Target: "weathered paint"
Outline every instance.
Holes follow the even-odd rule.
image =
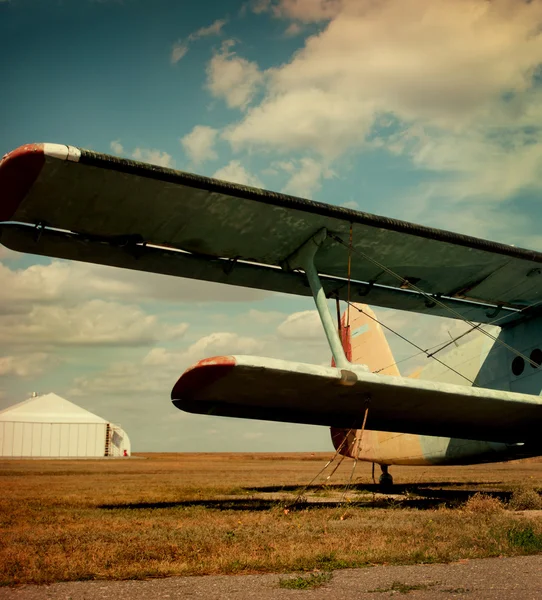
[[[344,245],[352,228],[353,249],[351,299],[358,302],[363,298],[372,304],[442,316],[467,316],[479,322],[491,320],[496,304],[520,309],[539,299],[542,292],[542,278],[535,275],[542,262],[542,253],[522,249],[404,222],[171,170],[61,145],[38,144],[45,159],[35,186],[30,176],[22,180],[26,190],[23,203],[10,174],[9,162],[22,155],[28,158],[28,148],[12,152],[0,167],[1,178],[0,219],[18,221],[20,227],[33,227],[38,223],[63,231],[85,234],[87,240],[95,240],[83,255],[77,254],[77,236],[66,234],[64,253],[68,258],[100,262],[103,258],[97,247],[110,238],[140,239],[150,245],[180,249],[202,256],[230,261],[230,272],[235,273],[237,263],[248,260],[262,271],[260,287],[275,290],[275,283],[283,273],[286,288],[295,281],[290,293],[299,293],[298,279],[278,270],[284,260],[322,227],[333,233],[324,243],[316,259],[317,272],[328,277],[330,285],[324,284],[328,295],[333,291],[344,299],[347,294],[347,249]],[[11,234],[10,247],[27,251],[26,239],[19,228]],[[403,290],[405,279],[416,284],[433,298]],[[492,307],[456,301],[468,293],[469,297]],[[436,295],[457,314],[450,313],[436,301]],[[390,269],[384,271],[371,258],[377,258]],[[514,312],[502,307],[502,312],[512,319]],[[135,258],[128,268],[138,268]],[[230,283],[242,285],[232,275]]]
[[[348,362],[344,350],[328,306],[326,295],[320,279],[315,264],[315,257],[318,250],[321,247],[327,236],[327,232],[325,228],[320,230],[308,240],[287,259],[283,267],[290,271],[301,268],[305,273],[311,289],[316,307],[336,365],[341,368],[347,368]]]
[[[509,444],[448,437],[394,433],[367,430],[359,443],[359,432],[331,429],[333,444],[348,456],[355,456],[359,459],[384,464],[422,465],[427,464],[461,464],[498,461],[517,457],[542,454],[542,444]],[[456,368],[473,379],[483,379],[484,386],[500,389],[511,389],[511,383],[505,384],[503,378],[510,383],[510,363],[513,358],[509,351],[497,344],[492,351],[501,358],[496,366],[488,367],[487,358],[492,346],[485,336],[474,334],[473,340],[451,350],[441,356],[443,362]],[[344,342],[351,343],[354,362],[367,363],[371,371],[391,375],[399,375],[383,331],[370,317],[375,318],[374,312],[367,306],[359,305],[363,312],[350,308],[350,319],[351,329],[364,330],[364,335]],[[461,385],[466,384],[464,379],[438,363],[432,361],[411,375],[413,379],[429,379]],[[509,343],[526,351],[536,345],[535,340],[540,340],[542,328],[531,325],[524,330],[521,326],[515,333],[510,330],[501,333]],[[540,394],[542,373],[531,368],[526,376],[532,384],[527,388],[525,382],[521,387],[522,391],[536,395]],[[487,428],[491,428],[491,413],[487,414]],[[492,327],[492,332],[498,334],[498,328]],[[518,347],[518,338],[524,339]],[[346,312],[343,316],[343,322],[347,319]]]
[[[57,144],[43,143],[35,143],[22,146],[4,156],[0,162],[0,221],[16,220],[16,216],[21,204],[31,190],[42,170],[48,158],[78,162],[80,155],[80,150],[75,147]],[[33,224],[40,222],[36,220]]]
[[[303,278],[277,269],[281,262],[315,232],[325,227],[333,232],[315,261],[317,272],[329,275],[322,279],[327,295],[346,297],[346,249],[343,243],[351,230],[353,251],[365,257],[352,263],[351,299],[365,298],[374,304],[436,315],[454,316],[435,301],[436,295],[456,311],[455,317],[485,322],[495,318],[496,308],[454,301],[454,296],[520,309],[539,301],[542,294],[540,253],[385,218],[107,156],[57,144],[29,144],[9,154],[0,163],[0,221],[15,221],[19,224],[1,224],[2,243],[13,249],[163,273],[175,262],[190,266],[187,273],[177,266],[176,275],[303,294]],[[420,385],[362,377],[360,389],[392,390],[411,401],[416,393],[450,394],[456,398],[482,398],[505,402],[517,400],[519,413],[535,402],[515,395],[516,390],[539,394],[541,373],[537,371],[511,376],[501,348],[494,345],[476,356],[484,358],[475,374],[477,384],[503,391],[498,394],[455,391],[445,383],[460,384],[464,381],[449,381],[450,371],[441,372],[443,385],[426,385],[421,380],[433,378],[427,369],[420,373]],[[184,391],[209,387],[209,380],[202,381],[201,374],[226,368],[235,371],[235,364],[202,364],[183,379]],[[535,320],[516,329],[504,326],[501,339],[521,345],[531,335],[536,346],[541,324]],[[420,436],[423,456],[440,456],[442,443]],[[405,443],[408,439],[374,432],[381,448]],[[194,253],[186,262],[162,249],[156,252],[152,245],[166,246]],[[435,297],[401,291],[405,280],[411,281]],[[300,375],[316,375],[290,365],[282,370],[293,382]],[[462,441],[453,450],[454,456],[469,456],[468,445]],[[327,379],[352,383],[338,371]],[[198,261],[197,256],[207,256],[202,262],[214,264],[209,272]],[[245,370],[268,368],[264,365],[247,364]],[[255,284],[249,280],[256,270],[260,280]],[[496,416],[491,412],[489,430],[494,427]],[[34,236],[37,223],[45,228]],[[383,271],[374,256],[389,268]],[[261,237],[262,222],[266,230],[265,238]],[[235,279],[240,268],[243,277]],[[354,339],[364,339],[361,332]],[[531,425],[535,432],[537,419]]]
[[[11,221],[20,205],[32,187],[45,162],[43,150],[43,144],[29,144],[5,155],[0,162],[0,191],[1,195],[0,210],[0,221]]]
[[[198,367],[196,376],[193,369],[181,377],[175,389],[184,391],[174,399],[177,406],[190,412],[207,413],[209,406],[213,406],[216,414],[238,417],[333,426],[341,428],[359,428],[362,424],[365,408],[369,406],[370,412],[367,427],[376,431],[398,431],[428,435],[451,436],[455,433],[463,439],[471,439],[512,442],[539,439],[539,424],[542,418],[542,401],[539,397],[498,390],[463,386],[370,373],[364,365],[351,364],[348,370],[255,356],[234,356],[235,363],[226,371],[219,365],[210,364]],[[220,377],[215,376],[220,369]]]
[[[179,379],[173,388],[171,394],[172,401],[186,397],[190,397],[203,388],[211,386],[216,382],[227,375],[236,364],[236,357],[228,356],[220,356],[203,359],[187,369]]]

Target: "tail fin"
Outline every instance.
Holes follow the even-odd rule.
[[[375,314],[367,305],[355,304],[350,307],[350,315],[347,310],[341,317],[341,339],[347,359],[354,363],[367,365],[370,371],[386,375],[399,376],[400,374],[381,326],[376,320]],[[355,432],[331,427],[331,436],[335,448],[340,449],[340,453],[352,457],[356,436]]]
[[[350,360],[354,363],[367,365],[370,371],[388,375],[400,375],[393,356],[381,326],[376,320],[374,312],[366,305],[357,304],[350,307],[349,324],[348,328],[348,313],[344,313],[341,320],[343,328],[347,330],[348,342],[346,347],[350,348],[351,356]]]

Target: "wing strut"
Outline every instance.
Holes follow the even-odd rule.
[[[338,369],[348,369],[351,365],[346,356],[340,339],[327,303],[327,299],[314,262],[315,255],[327,236],[327,232],[326,228],[322,228],[286,259],[282,265],[284,269],[289,270],[302,269],[306,274],[314,299],[335,363]],[[357,378],[352,382],[356,382]]]

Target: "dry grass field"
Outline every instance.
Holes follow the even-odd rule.
[[[69,580],[142,578],[174,575],[264,572],[321,571],[380,563],[444,562],[469,558],[542,552],[542,520],[535,509],[542,507],[537,489],[542,487],[542,462],[534,461],[466,467],[393,467],[397,495],[380,496],[371,481],[371,465],[358,463],[350,488],[344,493],[352,472],[352,461],[346,459],[326,486],[305,488],[332,455],[328,454],[144,454],[126,460],[5,460],[0,463],[0,581],[4,586],[26,582],[42,583]]]

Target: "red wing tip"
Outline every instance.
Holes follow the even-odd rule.
[[[26,144],[21,146],[10,152],[5,154],[2,158],[0,162],[0,166],[2,166],[4,162],[15,159],[19,157],[24,156],[35,154],[44,154],[44,143],[34,143],[32,144]]]
[[[4,168],[4,163],[20,159],[27,159],[32,156],[41,155],[62,160],[67,160],[73,162],[78,162],[82,152],[76,147],[63,144],[51,143],[32,143],[23,145],[4,155],[0,161],[0,167]]]
[[[1,195],[0,206],[0,222],[5,221],[17,220],[17,210],[26,197],[40,174],[45,161],[46,157],[73,162],[78,162],[82,151],[72,146],[49,143],[33,143],[21,146],[3,156],[0,162],[0,191]]]
[[[0,162],[0,222],[5,221],[16,220],[16,214],[19,207],[29,192],[40,173],[45,161],[44,150],[44,144],[26,144],[5,155]]]
[[[232,356],[217,356],[201,360],[187,369],[181,376],[173,388],[171,395],[172,401],[190,399],[194,394],[225,376],[236,364],[236,359]]]
[[[236,366],[236,359],[232,356],[216,356],[214,357],[206,358],[199,361],[194,365],[188,369],[185,373],[192,369],[208,366],[226,366],[224,365],[232,366]]]

